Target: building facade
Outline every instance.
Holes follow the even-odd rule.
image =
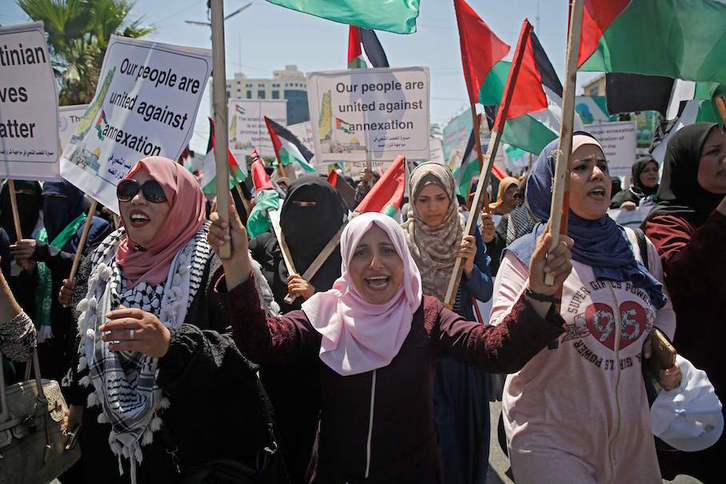
[[[235,73],[234,78],[226,80],[227,99],[232,98],[256,100],[276,100],[283,99],[287,100],[287,125],[309,121],[309,114],[307,92],[305,74],[297,69],[297,65],[286,65],[283,70],[275,70],[271,79],[256,79],[249,78],[243,73]]]

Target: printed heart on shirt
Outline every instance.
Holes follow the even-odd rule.
[[[588,329],[594,338],[606,347],[614,351],[615,333],[617,320],[611,306],[603,303],[593,303],[586,308],[585,318]],[[644,308],[635,301],[625,301],[619,307],[622,322],[620,344],[620,349],[624,349],[634,342],[638,340],[643,333],[647,325],[647,317]]]

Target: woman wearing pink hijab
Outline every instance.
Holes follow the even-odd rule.
[[[82,451],[81,476],[73,476],[75,482],[174,482],[193,474],[216,458],[242,463],[253,470],[271,443],[267,426],[270,420],[264,395],[252,365],[240,355],[226,331],[228,319],[213,291],[211,282],[221,276],[220,262],[207,243],[204,196],[194,176],[172,160],[158,156],[141,159],[116,187],[123,226],[107,237],[81,266],[74,301],[79,330],[78,356],[63,392],[71,405],[68,428],[79,432]]]
[[[390,217],[374,212],[356,216],[344,230],[341,239],[341,275],[331,290],[315,294],[297,310],[278,317],[265,313],[258,303],[248,258],[246,233],[234,210],[230,210],[231,233],[214,212],[208,240],[215,250],[232,241],[233,257],[223,261],[225,276],[216,286],[229,315],[233,337],[243,354],[261,365],[318,360],[321,389],[321,412],[315,468],[310,477],[312,482],[442,482],[433,415],[433,380],[435,364],[440,356],[449,356],[487,371],[513,372],[563,332],[562,319],[549,305],[523,297],[502,329],[467,321],[444,307],[436,298],[422,295],[421,275],[410,253],[401,227]],[[537,290],[554,293],[570,271],[568,239],[548,252],[547,268],[556,276],[554,287],[544,286],[545,255],[551,239],[545,237],[531,261],[530,276]]]

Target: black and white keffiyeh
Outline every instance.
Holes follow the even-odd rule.
[[[80,341],[78,371],[88,370],[88,375],[80,379],[81,386],[93,386],[87,402],[89,406],[101,405],[98,423],[111,423],[109,442],[112,452],[119,457],[119,472],[123,473],[121,456],[130,460],[131,483],[136,483],[136,464],[143,461],[142,447],[153,442],[153,433],[161,428],[160,410],[169,407],[170,403],[156,383],[158,359],[136,352],[111,352],[97,328],[104,323],[106,313],[121,306],[140,309],[155,314],[164,325],[173,331],[182,325],[193,300],[203,281],[205,267],[214,254],[206,239],[209,224],[205,224],[179,251],[172,262],[166,282],[154,286],[143,282],[128,290],[121,268],[115,261],[116,249],[126,233],[122,227],[107,237],[92,254],[92,267],[86,297],[78,304]],[[253,269],[262,304],[275,313],[279,309],[272,299],[272,291],[265,284],[258,265],[253,261]]]

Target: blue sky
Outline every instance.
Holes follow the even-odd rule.
[[[345,68],[347,59],[347,26],[278,7],[263,0],[254,0],[253,5],[226,22],[227,77],[232,77],[235,72],[243,72],[250,77],[272,77],[272,71],[294,63],[304,72]],[[462,73],[457,29],[452,0],[422,0],[418,22],[418,32],[411,35],[397,35],[379,31],[378,35],[392,66],[429,66],[431,75],[431,121],[443,124],[467,107],[466,89]],[[564,76],[564,66],[568,0],[467,0],[470,4],[500,38],[514,47],[524,16],[530,19],[560,78]],[[211,48],[210,32],[204,27],[185,24],[184,19],[206,20],[206,0],[137,0],[131,17],[142,17],[142,23],[156,28],[150,39],[168,43]],[[13,0],[0,0],[0,24],[7,25],[29,20]],[[202,115],[195,128],[192,147],[199,150],[206,149],[207,123]],[[225,12],[230,12],[246,4],[250,0],[225,0]],[[578,84],[593,78],[595,74],[580,74]],[[201,109],[209,105],[207,92]]]

